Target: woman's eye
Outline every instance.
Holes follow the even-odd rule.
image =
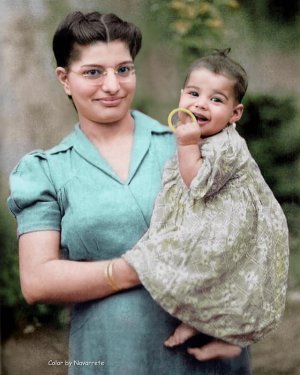
[[[129,66],[120,66],[119,68],[118,66],[117,73],[117,74],[122,76],[127,75],[133,70],[133,67]]]
[[[103,75],[103,71],[100,69],[91,69],[83,72],[83,76],[87,77],[88,78],[97,78]]]

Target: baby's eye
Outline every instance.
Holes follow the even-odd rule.
[[[104,72],[104,70],[98,68],[96,69],[91,69],[87,70],[82,73],[84,77],[91,79],[93,79],[98,78],[102,76]]]
[[[222,99],[221,99],[217,97],[214,97],[210,100],[213,102],[218,103],[222,103],[223,102]]]
[[[188,94],[194,97],[198,97],[199,95],[200,94],[196,91],[189,91]]]

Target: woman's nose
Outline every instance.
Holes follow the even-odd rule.
[[[113,70],[108,70],[106,74],[103,79],[103,82],[102,87],[105,92],[114,93],[116,93],[120,88],[120,86],[118,78]]]

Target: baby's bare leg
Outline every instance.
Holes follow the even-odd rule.
[[[168,347],[172,347],[183,343],[190,338],[198,333],[198,331],[194,328],[186,324],[182,323],[176,328],[176,329],[172,335],[164,342],[164,345]]]

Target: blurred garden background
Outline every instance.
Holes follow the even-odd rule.
[[[246,108],[238,129],[248,142],[249,147],[263,174],[286,213],[290,232],[290,260],[289,289],[286,312],[282,325],[271,335],[252,347],[252,356],[254,375],[300,375],[300,148],[300,5],[298,0],[113,0],[0,0],[0,124],[0,244],[1,347],[1,366],[3,375],[67,374],[67,368],[63,365],[49,365],[49,360],[67,361],[68,307],[42,305],[28,306],[22,297],[19,284],[16,227],[14,220],[6,209],[6,199],[9,193],[8,177],[11,170],[25,153],[34,149],[51,147],[70,132],[76,120],[75,111],[56,80],[54,72],[55,66],[51,48],[52,35],[61,19],[69,12],[74,10],[112,12],[138,25],[143,33],[143,48],[136,61],[138,87],[134,107],[139,109],[165,123],[168,114],[177,104],[181,86],[187,66],[194,59],[216,48],[231,48],[231,56],[239,61],[249,74],[249,88],[244,103]]]

